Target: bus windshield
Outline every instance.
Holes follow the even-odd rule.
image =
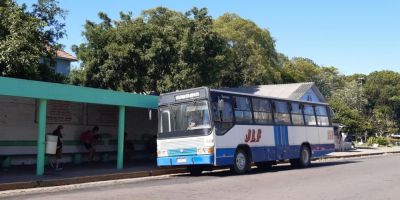
[[[191,130],[202,129],[210,128],[210,122],[208,102],[205,100],[200,100],[198,101],[188,102],[161,107],[160,109],[159,132],[162,133]]]

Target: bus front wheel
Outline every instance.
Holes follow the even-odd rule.
[[[231,170],[233,173],[240,174],[246,173],[250,168],[250,161],[247,153],[242,149],[238,149],[235,154],[234,159],[234,163],[232,167],[231,166]]]

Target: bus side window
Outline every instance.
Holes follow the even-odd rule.
[[[252,102],[254,118],[256,124],[273,124],[271,107],[270,102],[269,100],[265,99],[252,98]]]
[[[223,109],[222,111],[218,110],[218,100],[214,101],[213,100],[212,107],[214,115],[214,124],[216,129],[216,133],[219,135],[223,134],[232,127],[233,123],[233,113],[232,106],[230,100],[230,98],[226,97],[224,98],[218,98],[219,100],[223,99]]]
[[[316,122],[315,113],[314,115],[314,110],[313,106],[309,105],[304,105],[304,113],[305,121],[306,125],[314,126],[317,125]]]
[[[281,101],[274,101],[275,110],[274,115],[275,122],[276,124],[285,125],[289,125],[291,124],[289,110],[288,111],[288,106],[287,102]]]
[[[304,121],[302,111],[302,105],[298,103],[291,103],[291,113],[293,125],[304,125]]]
[[[325,106],[316,106],[315,109],[317,117],[318,126],[329,126],[330,122],[329,121],[328,113]]]
[[[234,96],[234,111],[236,122],[251,123],[252,123],[252,116],[250,107],[250,103],[249,98],[245,97],[240,97],[236,96],[235,98]]]

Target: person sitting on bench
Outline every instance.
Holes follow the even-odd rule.
[[[96,141],[98,137],[99,126],[95,126],[91,129],[93,130],[87,130],[80,135],[80,139],[84,146],[89,152],[89,157],[92,162],[94,159],[96,148],[95,150]]]

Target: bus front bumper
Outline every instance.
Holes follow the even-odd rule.
[[[162,157],[158,157],[157,160],[157,165],[160,166],[171,166],[190,165],[199,165],[197,164],[204,165],[212,165],[214,162],[214,156],[212,155],[193,155],[189,156],[180,156]]]

